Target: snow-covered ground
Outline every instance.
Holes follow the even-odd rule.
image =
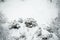
[[[0,11],[1,11],[1,13],[3,13],[5,16],[7,20],[5,24],[2,24],[3,28],[4,28],[4,30],[3,33],[5,33],[6,34],[6,32],[9,32],[7,33],[8,35],[6,36],[7,39],[6,40],[46,40],[47,39],[47,40],[58,40],[58,37],[53,33],[48,32],[46,29],[43,28],[46,28],[46,26],[49,26],[49,25],[52,20],[55,19],[58,16],[58,9],[56,8],[56,5],[54,0],[52,1],[52,3],[49,1],[48,0],[5,0],[5,2],[2,2],[0,3]],[[36,27],[28,28],[28,27],[27,28],[25,22],[27,18],[34,18],[37,21],[37,23],[39,25],[35,26]],[[18,25],[18,27],[19,29],[13,28],[11,29],[12,23],[14,26],[15,24]],[[17,21],[19,18],[22,18],[23,22],[21,23]],[[39,30],[41,31],[40,33],[42,33],[41,36],[38,37],[37,35],[38,35],[39,32]],[[50,34],[52,34],[54,36],[50,38],[49,37]],[[21,36],[24,35],[25,37],[22,38]],[[30,24],[31,27],[33,24]],[[46,25],[46,26],[43,26],[43,25]],[[44,39],[44,37],[47,37]],[[39,29],[40,27],[41,29]],[[15,22],[13,23],[13,22]],[[3,40],[5,40],[3,39]],[[16,20],[16,21],[15,21]],[[34,21],[34,20],[33,20]],[[10,28],[10,29],[9,29]],[[43,38],[43,39],[42,39]]]

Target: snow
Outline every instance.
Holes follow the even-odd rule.
[[[25,33],[26,36],[27,36],[27,40],[31,40],[34,35],[37,35],[35,33],[38,30],[39,27],[41,27],[42,30],[42,35],[47,35],[47,34],[51,34],[47,30],[43,29],[42,25],[45,24],[47,26],[52,21],[52,19],[56,18],[57,17],[57,13],[58,13],[57,9],[55,4],[52,4],[48,2],[47,0],[24,0],[24,1],[21,1],[21,0],[10,0],[8,1],[8,0],[6,0],[6,2],[1,4],[1,7],[0,7],[1,9],[0,10],[2,10],[2,13],[4,13],[7,19],[7,22],[10,22],[15,20],[18,20],[18,18],[22,18],[24,22],[26,18],[27,19],[27,18],[33,18],[36,19],[37,22],[38,23],[38,26],[35,27],[35,28],[32,28],[30,29],[30,28],[26,28],[26,27],[24,23],[21,24],[21,23],[19,24],[21,26],[21,28],[19,28],[17,31],[16,29],[9,30],[9,32],[10,34],[8,36],[10,36],[10,37],[16,37],[16,38],[20,38],[21,34],[24,34]],[[5,27],[4,28],[6,28],[6,29],[9,28],[9,23],[2,25],[4,26],[5,25]],[[56,38],[58,38],[56,37]],[[37,38],[37,39],[39,39]],[[45,26],[44,26],[45,27]],[[56,36],[56,35],[55,35]],[[41,40],[42,40],[42,39]],[[52,39],[51,40],[52,40]]]

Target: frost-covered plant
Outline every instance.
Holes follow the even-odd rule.
[[[52,29],[48,31],[51,31],[56,34],[57,37],[60,38],[60,30],[59,32],[60,28],[60,17],[56,17],[52,22],[50,25],[50,29]]]
[[[38,26],[37,25],[37,23],[35,19],[31,18],[27,18],[25,22],[26,27],[31,28]]]

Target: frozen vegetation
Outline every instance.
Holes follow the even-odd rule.
[[[50,1],[46,0],[0,0],[0,40],[60,40],[60,14],[58,14],[58,5],[56,5],[57,1],[58,0],[48,0]]]

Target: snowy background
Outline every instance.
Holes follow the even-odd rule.
[[[0,0],[0,40],[60,40],[60,1],[58,0]]]

